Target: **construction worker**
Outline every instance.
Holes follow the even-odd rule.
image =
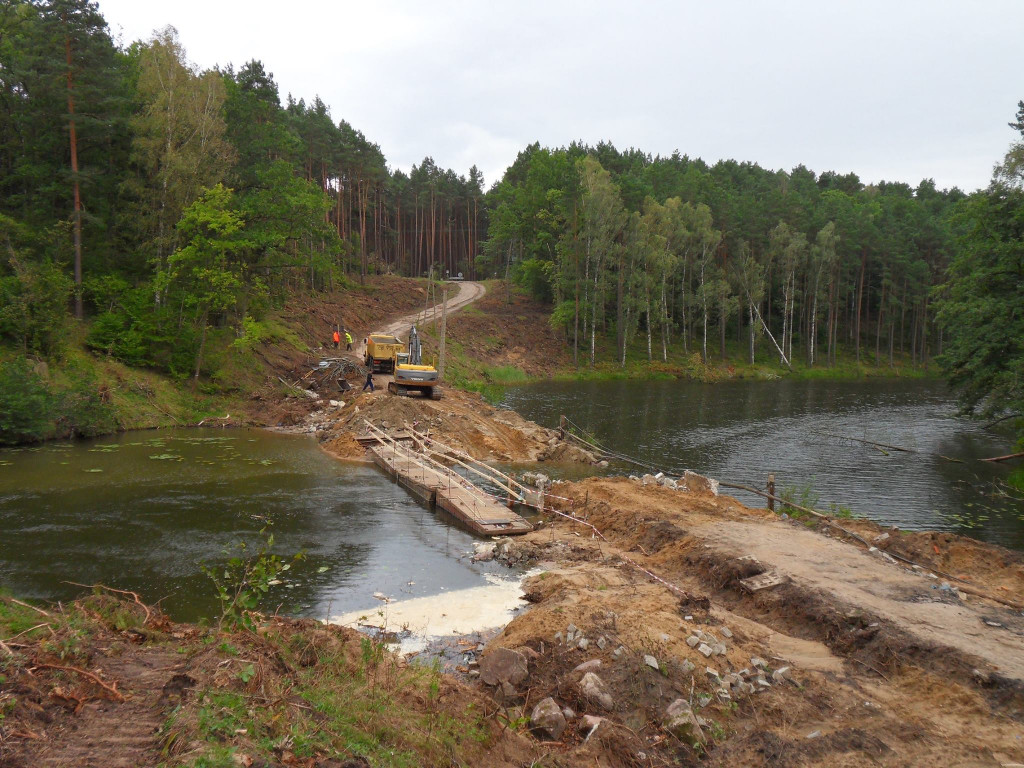
[[[365,391],[368,387],[372,393],[374,390],[373,374],[372,369],[367,372],[366,379],[362,391]]]
[[[340,339],[341,339],[339,331],[336,329],[333,333],[333,341],[335,350],[340,348]]]
[[[353,339],[349,331],[347,329],[345,333],[346,345],[346,351],[352,351],[352,345]]]

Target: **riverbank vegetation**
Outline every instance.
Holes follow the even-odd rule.
[[[189,411],[235,387],[255,347],[281,330],[272,315],[309,297],[358,290],[373,274],[493,276],[510,280],[542,304],[575,369],[586,376],[689,375],[705,378],[745,368],[753,375],[929,371],[938,356],[970,408],[998,412],[1021,403],[1019,325],[1020,150],[1015,148],[987,191],[938,190],[932,181],[864,183],[857,175],[807,169],[773,170],[733,159],[710,163],[678,152],[666,157],[606,144],[526,148],[488,192],[476,167],[463,174],[440,168],[428,157],[407,172],[390,168],[381,149],[317,98],[282,97],[271,72],[259,60],[202,70],[190,62],[172,26],[127,45],[115,44],[96,5],[84,0],[14,0],[0,11],[0,361],[5,378],[29,383],[43,361],[53,371],[80,352],[167,377],[196,398]],[[14,424],[3,432],[44,435],[30,425]],[[0,407],[0,414],[22,409],[13,399]]]

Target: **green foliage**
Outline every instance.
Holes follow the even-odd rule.
[[[275,537],[264,527],[260,532],[261,540],[258,548],[251,553],[246,542],[242,541],[236,545],[237,553],[233,556],[228,548],[224,548],[224,554],[229,557],[224,565],[201,565],[202,572],[213,582],[220,605],[219,628],[224,629],[244,628],[255,630],[255,614],[272,587],[280,582],[278,576],[292,568],[292,563],[286,562],[279,556],[272,553]],[[293,563],[304,556],[300,553],[293,557]]]
[[[14,222],[0,213],[0,241],[7,240],[8,256],[6,263],[0,266],[0,335],[13,341],[25,351],[46,354],[56,351],[63,341],[67,310],[72,284],[62,267],[50,259],[35,261],[25,254],[25,250],[15,251],[12,243]]]
[[[940,361],[965,410],[988,416],[1005,410],[1024,411],[1024,189],[995,185],[988,191],[975,196],[961,206],[958,222],[961,227],[961,247],[950,264],[947,280],[938,302],[939,317],[947,331],[948,340]]]
[[[46,382],[36,374],[31,363],[26,358],[16,358],[9,361],[0,361],[0,444],[13,444],[40,440],[49,436],[52,426],[52,415],[55,405]]]

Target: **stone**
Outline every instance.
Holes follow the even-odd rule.
[[[763,659],[758,657],[751,657],[751,665],[759,669],[763,669],[767,666],[767,662]]]
[[[670,478],[666,478],[661,482],[662,486],[667,488],[671,490],[678,490],[678,485],[676,481]]]
[[[586,650],[589,646],[589,640],[584,637],[579,640],[577,644],[578,648],[582,650]]]
[[[700,653],[706,657],[709,657],[714,653],[711,647],[705,643],[701,643],[697,649]]]
[[[644,656],[644,663],[648,666],[655,670],[660,670],[660,668],[657,659],[653,656],[648,654]]]
[[[587,739],[598,727],[604,720],[602,717],[588,714],[583,716],[578,724],[578,730],[582,733],[587,733]]]
[[[720,632],[722,636],[728,639],[733,638],[733,633],[728,627],[724,626],[720,628]]]
[[[669,643],[671,639],[669,635],[664,633],[660,634],[660,639],[661,643],[665,644]]]
[[[578,629],[574,624],[570,623],[567,628],[567,635],[574,635],[578,630]]]
[[[717,670],[709,666],[705,668],[706,675],[714,681],[718,681],[720,679],[720,675]]]
[[[613,654],[617,659],[622,657],[625,652],[624,646],[620,646],[616,648],[613,652]]]
[[[754,685],[748,682],[743,682],[739,684],[738,688],[743,694],[747,695],[751,695],[755,693],[756,689]]]
[[[689,647],[694,648],[700,643],[700,639],[695,635],[693,635],[687,638],[686,642]]]
[[[530,719],[531,729],[538,735],[554,741],[558,740],[566,727],[566,717],[552,697],[548,697],[540,701],[534,708]]]
[[[646,486],[658,483],[654,475],[648,474],[644,474],[641,478],[641,485]]]
[[[715,645],[714,650],[716,655],[725,655],[727,652],[727,646],[723,643],[719,643]]]
[[[576,636],[574,632],[570,631],[566,633],[565,641],[566,639],[566,644],[570,644],[576,641]]]
[[[555,633],[554,637],[554,641],[559,644],[561,644],[563,640],[563,636],[561,632],[560,631]]]
[[[789,677],[790,667],[786,666],[780,668],[776,670],[772,673],[772,678],[776,683],[780,683],[786,681]]]
[[[692,744],[696,741],[704,742],[705,738],[698,719],[693,712],[688,701],[684,699],[677,699],[670,704],[665,713],[664,722],[665,729],[686,743]]]
[[[497,648],[480,659],[480,669],[481,679],[486,685],[497,686],[506,681],[515,686],[528,676],[528,660],[524,655],[513,650],[502,648]]]
[[[586,672],[594,670],[601,666],[601,659],[591,659],[576,666],[573,671],[576,672]]]
[[[717,696],[720,701],[725,702],[731,701],[731,695],[728,689],[724,688],[721,688],[716,691]]]
[[[695,666],[688,658],[681,663],[681,669],[684,674],[691,673],[695,668]]]
[[[583,696],[588,700],[598,705],[607,710],[611,710],[614,706],[614,702],[603,681],[595,672],[586,672],[578,685]]]
[[[600,650],[604,650],[607,647],[608,643],[607,639],[602,635],[596,640],[596,644]]]
[[[500,687],[503,695],[509,699],[514,698],[517,694],[515,686],[511,683],[507,681],[502,682]]]
[[[770,682],[768,682],[766,678],[762,677],[758,677],[756,680],[757,685],[762,689],[766,689],[772,687]]]
[[[663,480],[665,476],[663,472],[659,472],[654,475],[655,480],[659,481]]]
[[[820,730],[816,730],[806,735],[806,739],[814,739],[819,738],[822,734]]]
[[[636,482],[637,482],[641,481],[639,477],[635,475],[629,475],[629,480]]]
[[[718,481],[687,470],[684,474],[683,479],[683,485],[685,489],[691,492],[709,495],[717,496],[719,492],[719,483]]]
[[[563,715],[567,721],[576,718],[576,712],[569,707],[565,707],[561,710]]]

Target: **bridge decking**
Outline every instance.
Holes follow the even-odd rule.
[[[421,454],[399,443],[379,444],[369,448],[374,462],[417,498],[428,504],[441,508],[473,532],[484,536],[522,534],[533,530],[533,525],[452,469],[427,462]]]

